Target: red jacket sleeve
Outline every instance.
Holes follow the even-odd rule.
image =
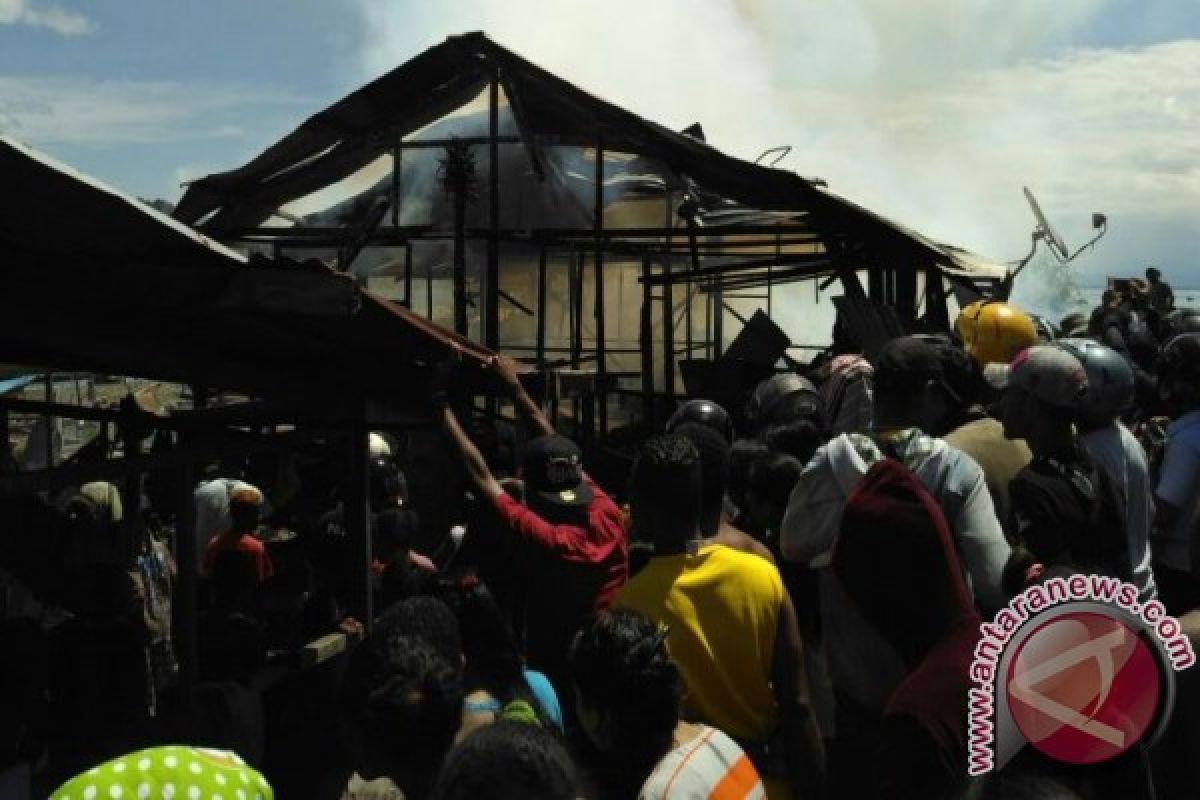
[[[588,511],[589,522],[586,530],[574,525],[553,525],[535,512],[519,503],[506,493],[502,493],[495,498],[494,505],[499,515],[511,529],[545,549],[573,561],[596,563],[608,557],[613,547],[620,547],[624,536],[620,513],[609,497],[585,476],[594,493],[594,497]]]
[[[519,503],[506,493],[500,493],[494,500],[495,507],[499,515],[511,529],[547,549],[561,553],[571,553],[579,551],[581,543],[579,529],[573,526],[552,525],[533,511]]]

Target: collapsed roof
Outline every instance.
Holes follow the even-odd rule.
[[[504,166],[505,228],[526,230],[552,226],[551,217],[570,207],[571,180],[590,180],[591,168],[579,163],[578,148],[593,148],[602,143],[606,157],[605,204],[620,190],[626,196],[682,189],[708,199],[708,210],[738,211],[743,226],[782,211],[793,226],[811,231],[824,253],[848,253],[857,260],[867,251],[896,263],[933,265],[949,276],[990,281],[1003,280],[1008,270],[964,251],[940,244],[859,206],[792,172],[752,164],[722,153],[692,134],[678,133],[600,99],[542,69],[478,33],[451,37],[308,119],[301,126],[242,167],[191,183],[174,216],[220,238],[232,238],[267,227],[284,236],[288,229],[329,225],[331,217],[307,213],[327,199],[331,186],[341,181],[345,202],[340,210],[366,207],[362,200],[373,192],[391,191],[397,199],[413,182],[411,157],[398,169],[399,146],[438,142],[447,130],[471,144],[483,144],[489,131],[487,113],[462,114],[496,82],[504,94],[496,129],[510,147],[502,158],[520,163]],[[513,172],[527,182],[535,179],[551,197],[539,204],[508,201],[528,194],[511,189]],[[835,271],[828,258],[812,258],[811,269],[792,270],[795,277]],[[584,205],[574,219],[585,232],[590,222],[590,210]],[[737,264],[717,259],[722,272],[738,270]],[[726,218],[703,221],[736,228],[736,221]],[[400,228],[405,210],[394,210],[393,224]],[[447,118],[459,113],[458,125],[447,126]],[[573,227],[570,219],[559,220],[556,227]],[[512,217],[523,204],[530,213]],[[617,165],[609,154],[625,154]],[[437,165],[426,158],[426,173]]]

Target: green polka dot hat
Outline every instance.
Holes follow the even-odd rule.
[[[147,749],[117,758],[87,771],[70,780],[52,794],[50,800],[274,800],[274,794],[264,777],[231,752],[182,746],[167,746]]]

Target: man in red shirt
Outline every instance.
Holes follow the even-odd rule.
[[[262,541],[254,535],[260,521],[260,510],[263,500],[262,492],[252,486],[244,485],[233,490],[230,496],[230,515],[232,524],[230,532],[214,535],[206,547],[202,573],[209,576],[218,557],[222,552],[235,551],[243,553],[253,560],[259,581],[264,581],[273,575],[273,565]]]
[[[530,666],[546,673],[563,690],[569,688],[565,678],[566,656],[573,634],[596,612],[607,607],[628,576],[628,547],[621,513],[610,497],[583,472],[581,451],[573,441],[558,434],[520,384],[513,360],[499,356],[493,367],[510,388],[518,412],[539,436],[527,444],[521,464],[527,505],[523,505],[506,493],[492,474],[479,451],[466,434],[442,393],[435,393],[446,432],[462,460],[476,491],[491,504],[507,527],[529,545],[531,557],[525,577],[530,583],[526,613],[527,655]]]

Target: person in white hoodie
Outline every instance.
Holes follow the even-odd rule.
[[[805,468],[789,500],[779,536],[783,557],[818,568],[823,639],[836,701],[837,735],[841,741],[856,740],[855,749],[871,749],[872,726],[877,724],[889,696],[905,675],[903,660],[885,639],[849,602],[831,574],[830,563],[847,499],[873,464],[884,458],[896,459],[913,472],[938,503],[946,518],[976,606],[986,613],[1003,606],[1002,572],[1011,550],[1000,525],[980,466],[963,452],[922,432],[938,428],[957,400],[945,379],[946,344],[908,335],[890,341],[880,351],[874,363],[874,426],[870,432],[840,434],[819,449]]]

